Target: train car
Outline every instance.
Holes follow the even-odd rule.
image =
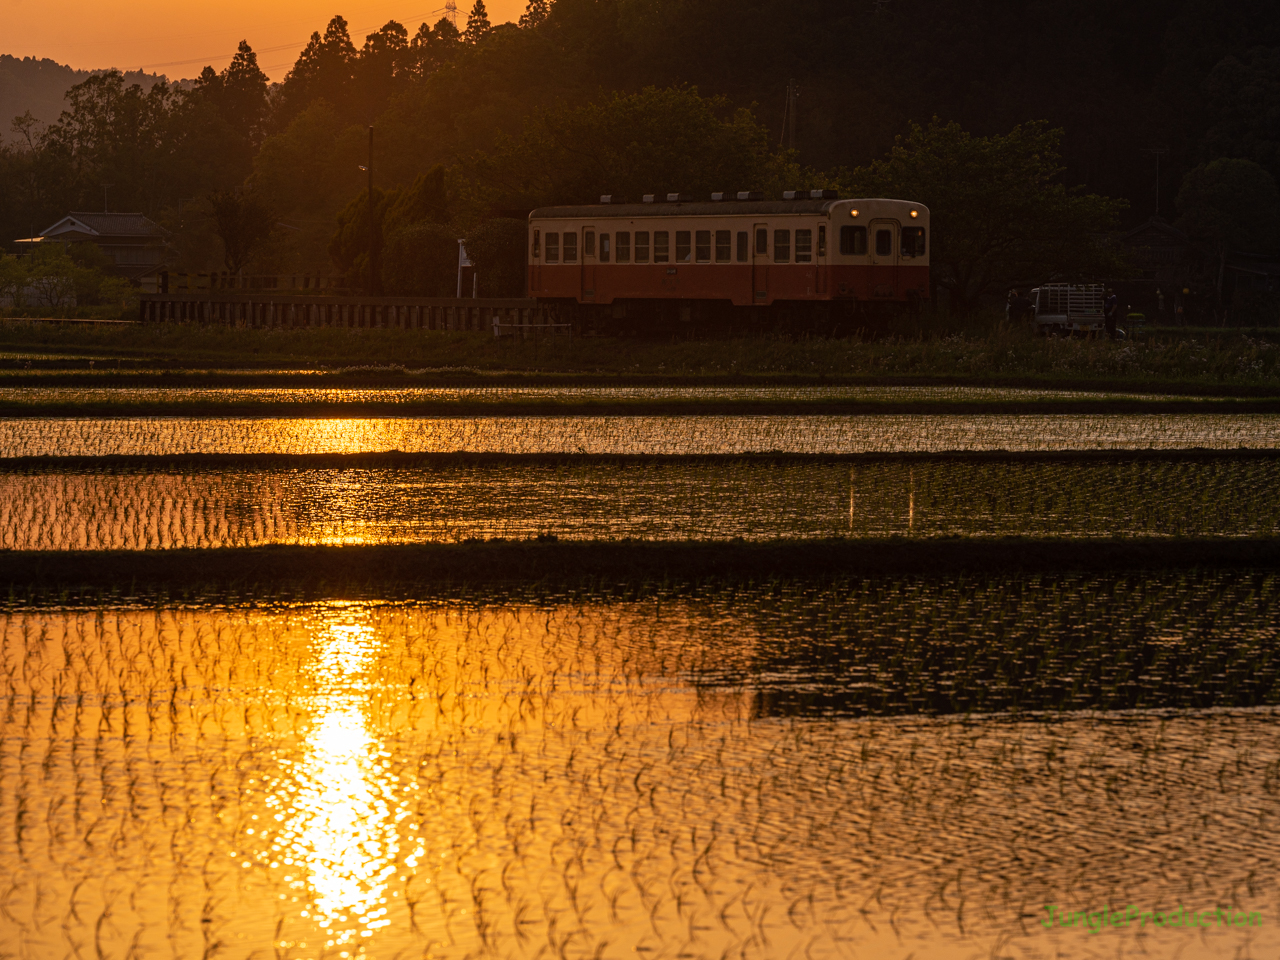
[[[767,308],[794,316],[830,316],[834,307],[846,315],[889,305],[910,307],[929,297],[929,210],[922,204],[897,199],[838,199],[828,190],[787,194],[781,202],[758,199],[759,194],[714,195],[707,203],[669,194],[663,202],[613,203],[605,196],[599,205],[548,207],[533,210],[528,219],[528,291],[533,299],[569,305],[577,318],[672,316],[688,321],[716,309],[722,317]]]

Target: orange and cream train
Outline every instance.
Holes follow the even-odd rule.
[[[614,203],[539,208],[530,213],[528,224],[528,287],[531,298],[571,306],[577,318],[660,317],[688,320],[718,310],[720,315],[742,315],[743,308],[771,308],[794,317],[831,315],[833,308],[849,314],[877,305],[910,306],[929,296],[929,210],[922,204],[893,199],[836,199],[832,192],[788,193],[783,201],[763,201],[755,194],[739,194],[731,200],[718,193],[708,203],[668,194],[666,202]]]

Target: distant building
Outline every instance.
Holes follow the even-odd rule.
[[[166,230],[140,213],[101,213],[73,212],[44,230],[40,236],[17,241],[19,245],[56,242],[66,244],[88,242],[95,244],[110,257],[119,275],[136,282],[153,284],[166,266],[169,253]]]

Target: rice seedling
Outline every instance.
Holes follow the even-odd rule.
[[[1280,743],[1275,722],[1275,574],[1207,573],[1145,577],[884,578],[819,585],[800,581],[609,599],[589,595],[356,602],[9,608],[0,620],[0,892],[0,949],[11,954],[215,957],[593,956],[964,955],[996,949],[1078,950],[1079,933],[1036,927],[1044,903],[1267,908],[1274,902]],[[1107,949],[1229,951],[1245,944],[1240,931],[1108,930]],[[1277,935],[1268,926],[1250,931],[1252,949],[1272,950]]]
[[[1134,415],[968,415],[772,416],[602,417],[372,418],[355,419],[151,418],[84,419],[20,418],[0,420],[0,458],[211,454],[331,454],[387,451],[422,452],[473,452],[644,455],[714,455],[756,453],[841,454],[872,452],[1024,451],[1275,448],[1280,442],[1280,414],[1138,414]]]

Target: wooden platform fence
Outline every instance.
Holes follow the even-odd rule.
[[[379,298],[269,295],[265,293],[235,294],[212,291],[183,294],[145,294],[140,298],[139,320],[146,323],[201,323],[260,329],[285,329],[331,327],[355,329],[392,329],[434,331],[475,331],[519,338],[570,334],[573,325],[561,319],[556,308],[531,299]]]

